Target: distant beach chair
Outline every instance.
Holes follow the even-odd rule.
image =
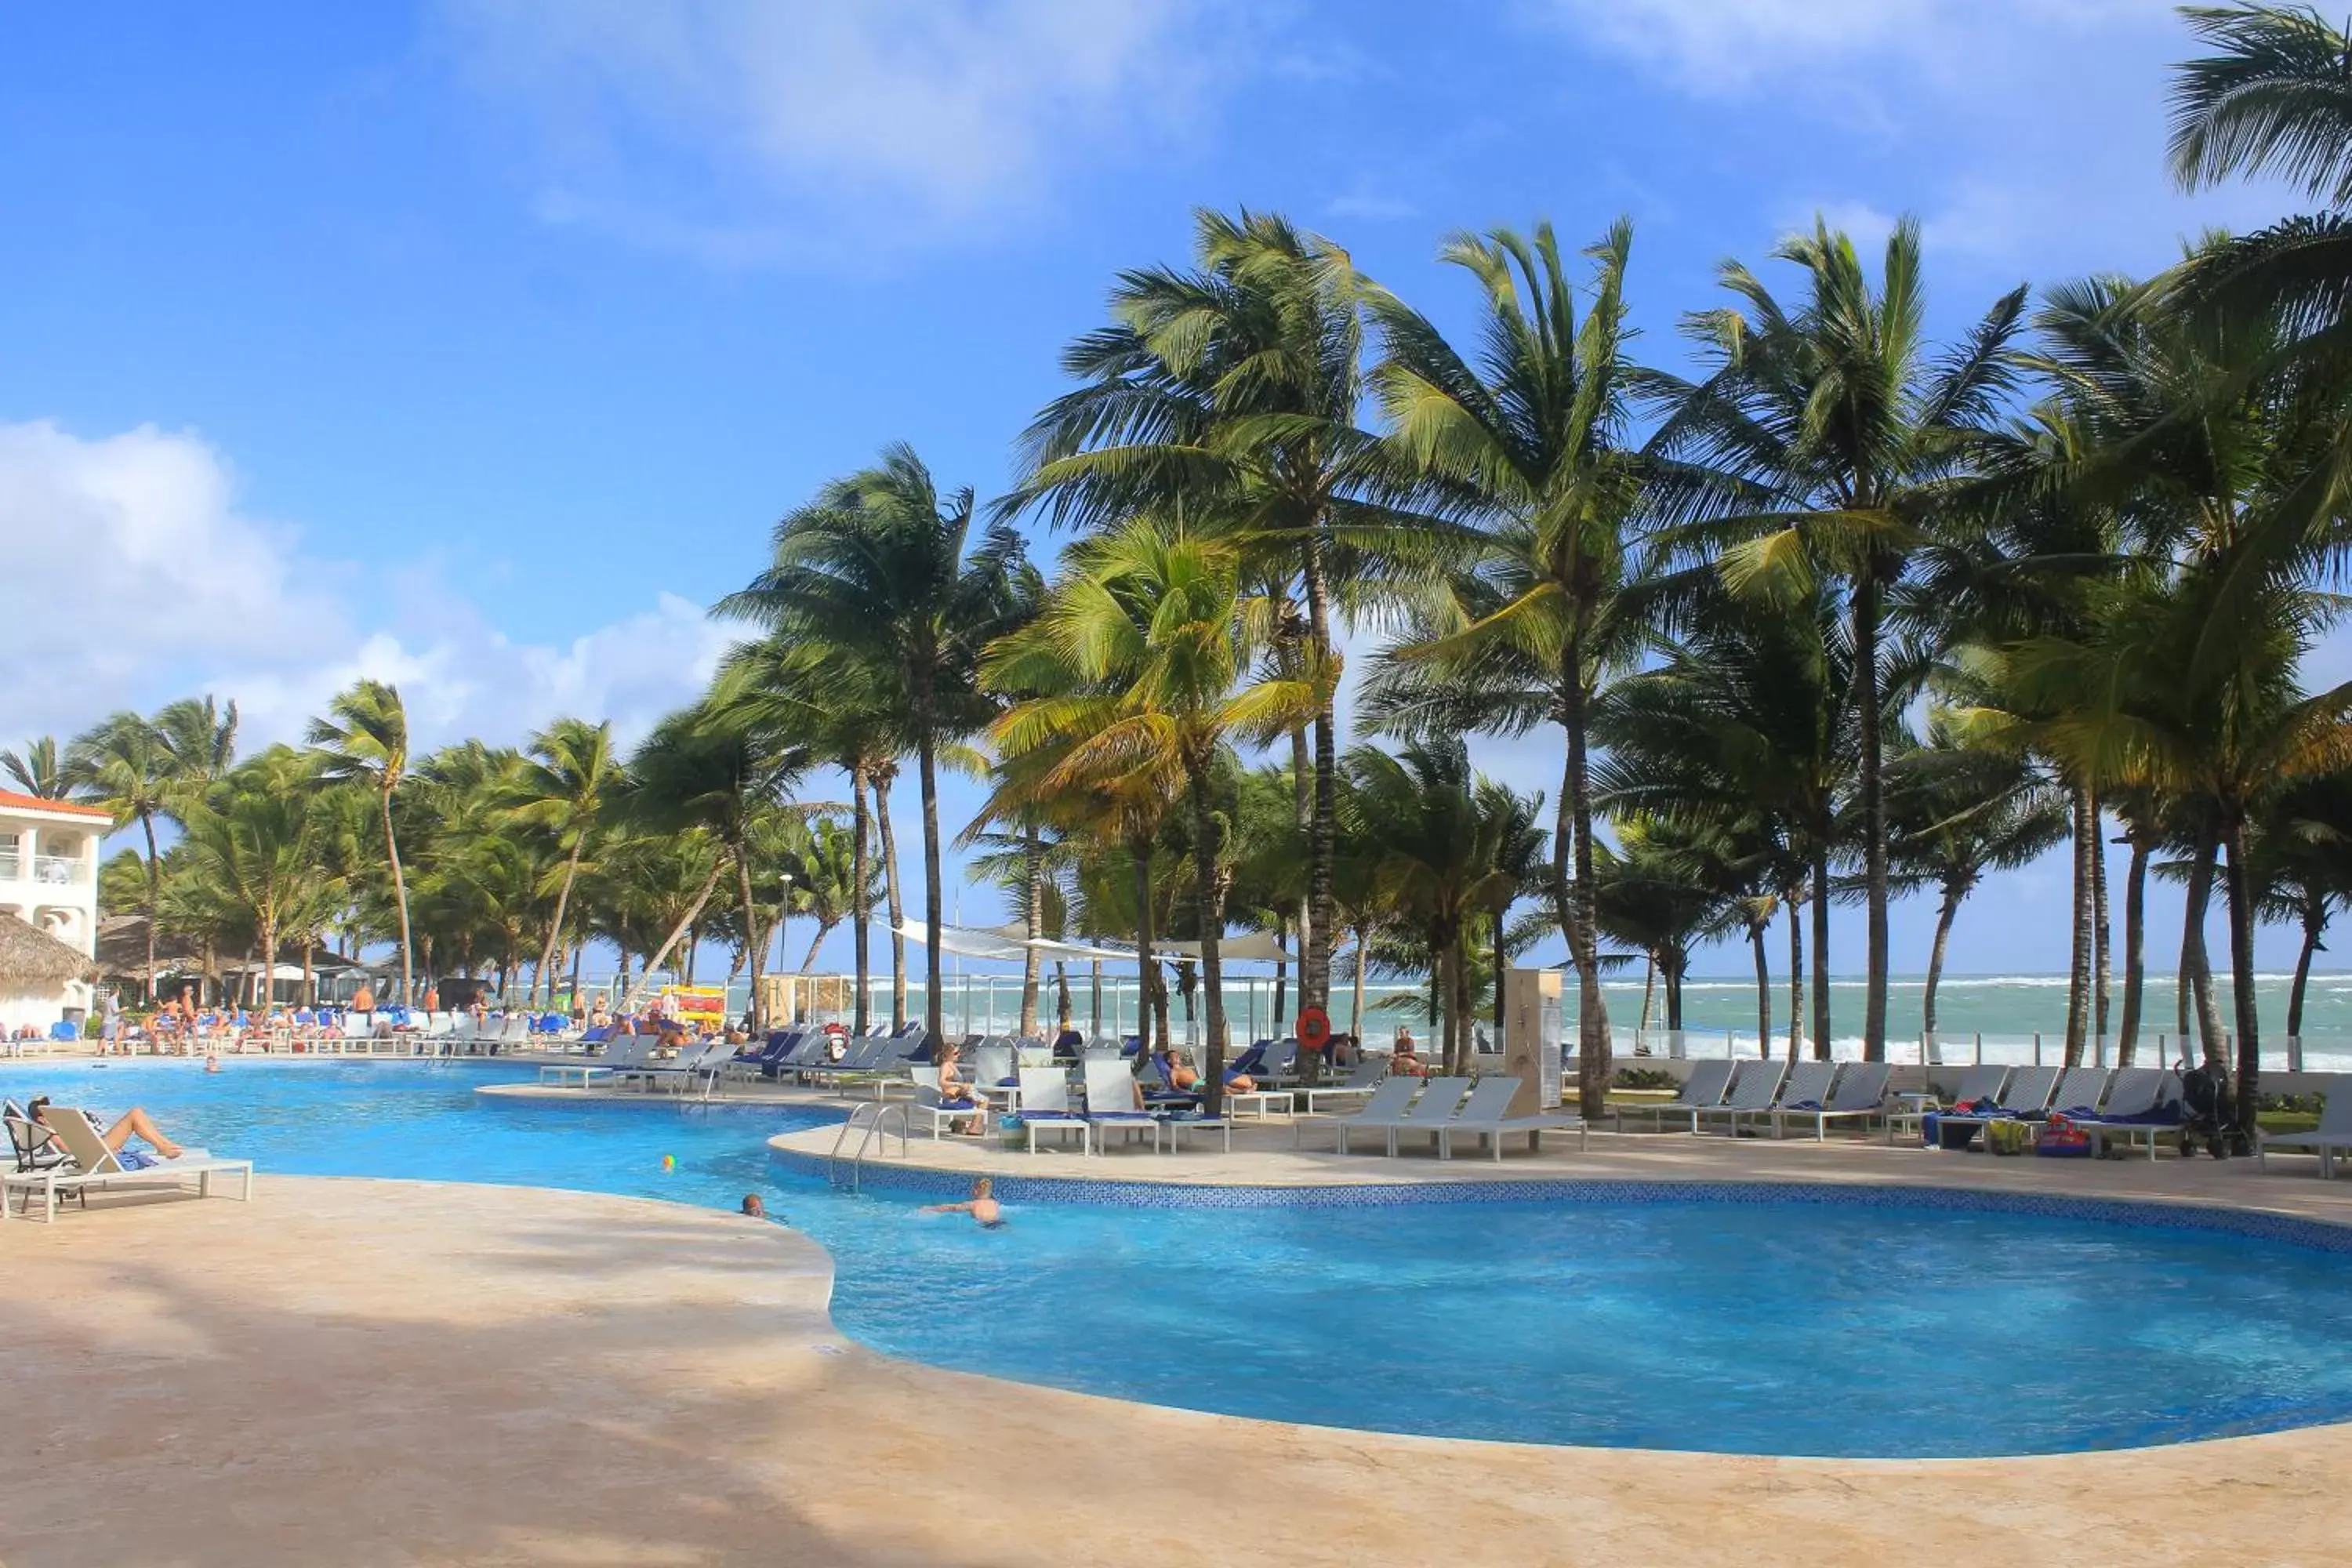
[[[1786,1124],[1791,1121],[1812,1125],[1818,1142],[1825,1141],[1826,1127],[1832,1120],[1864,1120],[1883,1114],[1892,1068],[1888,1062],[1841,1064],[1832,1093],[1817,1106],[1807,1106],[1800,1096],[1784,1088],[1781,1101],[1773,1111],[1774,1137],[1785,1136]]]
[[[2069,1117],[2088,1137],[2095,1153],[2109,1138],[2121,1138],[2128,1147],[2145,1139],[2151,1161],[2157,1157],[2159,1135],[2181,1126],[2181,1091],[2178,1076],[2162,1068],[2126,1068],[2116,1070],[2096,1118]]]
[[[1022,1105],[1018,1119],[1025,1132],[1029,1153],[1035,1154],[1039,1131],[1047,1131],[1064,1135],[1075,1130],[1081,1142],[1082,1154],[1091,1152],[1093,1128],[1087,1119],[1070,1107],[1067,1078],[1060,1067],[1024,1067],[1020,1072]]]
[[[1656,1119],[1670,1115],[1690,1115],[1696,1131],[1696,1111],[1721,1105],[1737,1065],[1728,1059],[1707,1058],[1695,1062],[1675,1098],[1666,1101],[1612,1105],[1613,1126],[1620,1131],[1626,1115],[1644,1115]]]
[[[1990,1110],[1968,1113],[1938,1112],[1938,1147],[1943,1146],[1941,1129],[1957,1126],[1980,1129],[1994,1121],[2028,1120],[2045,1114],[2063,1069],[2056,1067],[2031,1067],[2016,1069],[1998,1094]]]
[[[1738,1061],[1722,1101],[1718,1105],[1695,1108],[1691,1112],[1692,1132],[1698,1132],[1703,1121],[1719,1117],[1727,1119],[1729,1132],[1736,1137],[1742,1117],[1768,1117],[1779,1099],[1781,1083],[1790,1070],[1784,1061],[1759,1058]]]
[[[1430,1136],[1433,1152],[1438,1146],[1440,1129],[1454,1116],[1474,1087],[1474,1080],[1466,1078],[1433,1078],[1427,1080],[1423,1094],[1381,1124],[1387,1139],[1386,1153],[1391,1159],[1399,1156],[1402,1134],[1426,1131]]]
[[[2318,1157],[2320,1173],[2324,1179],[2333,1179],[2335,1156],[2338,1151],[2352,1150],[2352,1088],[2330,1092],[2325,1099],[2318,1126],[2308,1131],[2275,1134],[2257,1132],[2258,1167],[2267,1170],[2267,1153],[2273,1148],[2313,1151]]]
[[[1380,1085],[1364,1106],[1354,1113],[1324,1119],[1322,1122],[1335,1128],[1335,1152],[1348,1153],[1351,1130],[1382,1130],[1405,1109],[1422,1088],[1424,1080],[1409,1076],[1390,1077]],[[1295,1124],[1295,1142],[1303,1142],[1304,1131],[1310,1123],[1303,1119]]]
[[[1589,1143],[1589,1130],[1580,1115],[1558,1110],[1512,1116],[1507,1109],[1524,1088],[1521,1079],[1490,1076],[1478,1080],[1460,1110],[1439,1127],[1439,1155],[1442,1160],[1452,1159],[1452,1140],[1459,1133],[1478,1137],[1497,1163],[1502,1160],[1504,1139],[1523,1132],[1528,1136],[1530,1153],[1538,1150],[1543,1131],[1578,1130],[1580,1149]]]
[[[1089,1058],[1084,1065],[1087,1122],[1095,1129],[1095,1142],[1098,1149],[1108,1146],[1107,1133],[1115,1130],[1126,1135],[1125,1141],[1132,1142],[1137,1135],[1148,1133],[1155,1154],[1160,1148],[1160,1124],[1155,1117],[1136,1106],[1136,1080],[1126,1059],[1116,1055],[1102,1058]]]
[[[1368,1057],[1356,1065],[1347,1079],[1338,1083],[1298,1089],[1297,1093],[1305,1097],[1307,1115],[1318,1114],[1319,1099],[1336,1097],[1361,1099],[1370,1097],[1386,1078],[1388,1064],[1384,1058]]]
[[[2103,1100],[2107,1097],[2114,1074],[2112,1069],[2094,1067],[2080,1067],[2064,1071],[2048,1102],[2048,1112],[2065,1116],[2074,1120],[2087,1120],[2097,1116]]]

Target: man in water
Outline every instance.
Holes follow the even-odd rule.
[[[1005,1224],[1000,1205],[992,1196],[992,1180],[983,1175],[973,1182],[971,1200],[962,1203],[925,1206],[920,1212],[928,1214],[967,1214],[984,1229],[1001,1228]]]
[[[740,1212],[744,1216],[764,1219],[769,1217],[763,1200],[759,1194],[747,1194],[742,1200]]]

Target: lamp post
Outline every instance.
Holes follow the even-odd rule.
[[[788,961],[789,943],[786,937],[794,877],[790,872],[782,873],[782,891],[776,927],[777,945],[776,974],[782,981]],[[787,1025],[797,1021],[797,986],[793,982],[784,982],[790,999],[785,1010]],[[756,994],[753,998],[753,1009],[763,1026],[772,1026],[773,1021],[767,1018]]]

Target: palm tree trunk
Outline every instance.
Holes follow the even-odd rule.
[[[2260,1073],[2259,1018],[2254,984],[2253,936],[2256,918],[2247,866],[2248,838],[2245,822],[2240,816],[2228,822],[2225,832],[2228,915],[2230,931],[2237,1061],[2235,1100],[2239,1131],[2250,1140],[2255,1130]]]
[[[1637,1026],[1637,1044],[1646,1035],[1650,1027],[1653,1014],[1656,973],[1656,960],[1654,951],[1644,953],[1644,984],[1642,1007]]]
[[[1475,1015],[1470,978],[1469,933],[1465,923],[1457,929],[1454,942],[1454,1016],[1461,1072],[1468,1074],[1475,1066]]]
[[[1041,963],[1039,950],[1034,945],[1040,936],[1044,888],[1042,850],[1037,828],[1033,825],[1024,831],[1025,903],[1025,933],[1030,944],[1024,952],[1020,1031],[1024,1037],[1038,1035],[1038,1007]]]
[[[1947,955],[1948,938],[1960,901],[1960,890],[1954,881],[1948,879],[1944,884],[1923,992],[1922,1009],[1923,1043],[1931,1045],[1937,1032],[1937,992]]]
[[[1506,981],[1507,973],[1506,929],[1509,915],[1508,906],[1496,908],[1493,914],[1493,937],[1494,994],[1492,1016],[1496,1044],[1499,1049],[1503,1045],[1506,1028]]]
[[[313,944],[307,933],[303,938],[302,977],[302,1005],[307,1007],[315,1007],[317,1002]]]
[[[1787,903],[1790,966],[1790,985],[1791,996],[1788,1040],[1790,1061],[1794,1062],[1801,1058],[1803,1050],[1805,1025],[1805,976],[1802,914],[1800,900],[1789,900]]]
[[[2072,936],[2063,1065],[2069,1068],[2082,1065],[2087,1036],[2093,958],[2092,924],[2093,909],[2092,866],[2096,848],[2087,789],[2076,783],[2069,791],[2072,824]]]
[[[558,900],[553,912],[541,962],[542,973],[553,973],[553,962],[584,845],[584,833],[575,842],[568,857],[564,878],[560,887]]]
[[[1306,943],[1301,958],[1300,1006],[1327,1006],[1328,997],[1337,823],[1338,763],[1334,694],[1327,678],[1332,656],[1328,601],[1322,539],[1323,519],[1314,518],[1303,543],[1302,575],[1308,605],[1310,649],[1318,696],[1313,728],[1314,769],[1312,821],[1308,837],[1308,888]]]
[[[907,1021],[908,999],[908,978],[899,865],[887,789],[883,777],[877,774],[872,781],[875,821],[877,826],[884,869],[886,903],[889,919],[892,974],[892,1019],[894,1031],[903,1028]]]
[[[145,978],[146,1000],[151,1008],[156,1004],[158,990],[157,929],[160,917],[160,868],[152,813],[142,812],[140,816],[147,844],[146,876],[148,893],[145,926]]]
[[[2213,994],[2204,927],[2210,905],[2216,840],[2214,828],[2200,826],[2185,897],[2182,968],[2189,994],[2193,997],[2204,1065],[2226,1078],[2230,1068],[2223,1052],[2222,1026]]]
[[[1832,1054],[1832,1012],[1830,979],[1830,956],[1829,926],[1831,887],[1826,835],[1816,850],[1813,871],[1812,925],[1813,1005],[1812,1053],[1815,1059],[1830,1059]]]
[[[1155,938],[1151,881],[1151,849],[1148,841],[1135,840],[1129,846],[1134,870],[1137,900],[1138,1022],[1142,1054],[1148,1058],[1155,1048],[1154,1037],[1155,963],[1153,954]],[[1168,1033],[1165,1010],[1158,1012],[1159,1046],[1173,1051],[1173,1042]]]
[[[660,946],[647,960],[637,979],[626,993],[618,1011],[633,1014],[651,976],[659,971],[673,951],[696,924],[726,868],[726,859],[722,857],[716,860],[709,876],[686,913],[671,930]]]
[[[1579,1092],[1580,1114],[1591,1121],[1605,1115],[1607,1089],[1613,1068],[1609,1026],[1601,988],[1597,946],[1591,790],[1580,624],[1572,617],[1562,650],[1563,718],[1567,739],[1563,793],[1573,854],[1572,878],[1555,853],[1555,889],[1579,983]]]
[[[1876,1062],[1886,1059],[1886,1024],[1889,957],[1887,839],[1883,783],[1880,672],[1878,668],[1880,583],[1874,560],[1864,571],[1854,596],[1854,668],[1859,703],[1860,736],[1860,787],[1864,847],[1864,879],[1867,918],[1864,1060]],[[1825,1060],[1830,1053],[1826,1028],[1816,1041],[1816,1053]],[[1817,908],[1826,911],[1828,889],[1825,878],[1817,892]],[[1817,932],[1817,947],[1827,933],[1825,919]]]
[[[1665,984],[1666,1000],[1666,1026],[1670,1034],[1679,1033],[1684,1028],[1683,985],[1686,955],[1678,951],[1671,951],[1662,965]]]
[[[1349,1032],[1355,1037],[1360,1051],[1363,1042],[1363,1020],[1366,988],[1366,958],[1369,931],[1367,928],[1360,925],[1355,931],[1354,958],[1352,971],[1352,1003]]]
[[[1748,938],[1751,947],[1757,986],[1759,1057],[1770,1057],[1772,1041],[1770,981],[1766,944],[1769,924],[1751,921],[1748,925]]]
[[[1302,841],[1311,841],[1316,821],[1315,771],[1311,758],[1307,726],[1295,726],[1290,732],[1294,819]],[[1302,900],[1295,920],[1300,964],[1300,1010],[1306,1006],[1304,965],[1315,919],[1309,900]],[[1325,962],[1327,965],[1326,1005],[1328,1010],[1329,944],[1327,941]]]
[[[869,1023],[868,995],[870,971],[870,867],[868,847],[869,831],[867,796],[868,773],[863,761],[855,761],[851,766],[853,806],[853,881],[851,903],[856,995],[853,1005],[854,1034],[865,1036]]]
[[[1209,792],[1208,770],[1205,764],[1188,768],[1193,820],[1196,897],[1200,916],[1201,968],[1205,995],[1205,1063],[1202,1073],[1203,1113],[1213,1119],[1220,1114],[1226,1046],[1224,1008],[1222,989],[1221,932],[1223,921],[1224,890],[1220,864],[1222,845]]]
[[[410,916],[404,873],[391,813],[392,790],[385,789],[379,792],[380,810],[399,920],[402,985],[401,1001],[404,1006],[411,1005],[413,985],[413,956]]]
[[[739,891],[745,928],[744,951],[754,1028],[764,1027],[764,1016],[761,994],[761,982],[768,934],[761,927],[758,906],[753,895],[748,845],[738,844],[733,853],[738,870]]]
[[[2095,1039],[2102,1045],[2109,1038],[2110,1002],[2112,986],[2110,911],[2104,826],[2105,807],[2095,789],[2090,792],[2093,900],[2094,993],[2093,1026]]]
[[[2125,893],[2125,966],[2123,995],[2117,1037],[2116,1058],[2119,1066],[2130,1066],[2134,1063],[2143,1001],[2145,980],[2145,889],[2147,868],[2152,846],[2136,829],[2128,835],[2131,854]]]
[[[803,976],[812,973],[822,944],[833,927],[819,921],[817,930],[807,950],[799,972]]]
[[[2290,1042],[2300,1038],[2307,983],[2315,953],[2321,949],[2321,940],[2326,921],[2326,909],[2324,900],[2305,896],[2301,912],[2302,941],[2289,996],[2285,1022],[2285,1034]]]
[[[928,921],[926,947],[927,971],[925,1026],[934,1043],[944,1038],[943,996],[941,980],[944,973],[942,921],[944,903],[936,769],[936,736],[926,700],[919,734],[918,756],[924,846],[925,894]]]

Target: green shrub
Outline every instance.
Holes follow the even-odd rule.
[[[1674,1090],[1679,1089],[1680,1079],[1671,1072],[1654,1068],[1627,1068],[1618,1070],[1612,1081],[1612,1088],[1632,1090]]]

